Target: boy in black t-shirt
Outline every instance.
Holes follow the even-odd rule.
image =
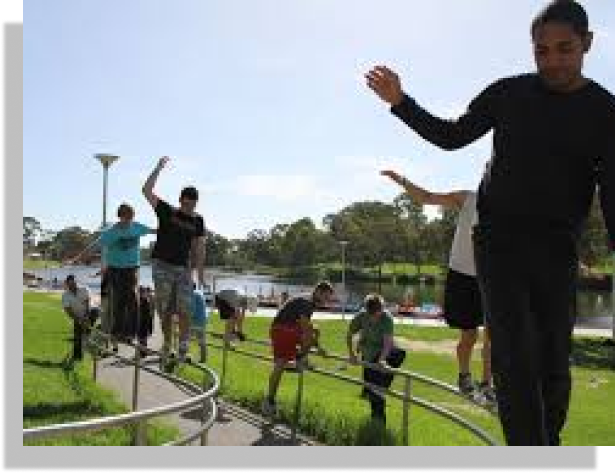
[[[175,356],[170,352],[172,340],[172,322],[174,314],[178,314],[180,332],[179,355],[180,360],[185,359],[188,350],[190,333],[190,314],[192,303],[193,289],[192,272],[196,267],[199,286],[204,287],[205,227],[202,216],[195,212],[199,192],[193,187],[186,187],[181,192],[179,200],[180,207],[176,209],[154,194],[153,189],[159,174],[168,162],[168,157],[162,157],[142,188],[143,193],[154,209],[158,218],[158,230],[157,237],[152,253],[152,270],[155,289],[156,309],[160,316],[164,339],[162,349],[162,364],[166,365],[167,358]]]

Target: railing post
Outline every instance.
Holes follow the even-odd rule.
[[[222,371],[220,381],[220,391],[222,391],[224,387],[226,377],[227,365],[228,352],[229,344],[230,342],[225,338],[227,337],[223,336],[223,350],[222,367]]]
[[[208,409],[208,404],[211,404],[211,398],[206,398],[203,403],[203,406],[201,420],[201,426],[203,426],[207,421],[208,414],[209,410]],[[205,371],[203,374],[203,384],[202,382],[203,394],[207,391],[209,387],[209,380],[208,375]],[[200,445],[205,447],[208,443],[208,431],[204,430],[201,435]]]
[[[293,423],[291,433],[291,441],[296,441],[299,421],[302,401],[304,374],[304,369],[300,362],[297,366],[298,372],[298,382],[294,413]]]
[[[137,343],[135,344],[134,367],[135,365],[133,383],[132,407],[132,411],[135,412],[138,410],[139,386],[140,382],[140,373],[141,357],[140,344],[137,337]],[[134,433],[134,445],[143,445],[143,421],[139,421],[135,424]]]
[[[92,343],[92,339],[90,339],[91,345],[93,348],[92,347],[93,367],[92,365],[93,373],[93,379],[95,383],[97,381],[98,363],[98,344],[94,344]]]
[[[411,377],[405,374],[404,391],[403,408],[402,425],[402,429],[403,445],[409,445],[409,414],[411,391]]]

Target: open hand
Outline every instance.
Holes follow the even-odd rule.
[[[400,80],[397,74],[385,66],[376,66],[368,72],[365,76],[367,80],[367,86],[377,94],[379,98],[393,106],[400,104],[404,98],[404,94],[402,89]]]
[[[159,161],[157,166],[159,169],[163,169],[168,163],[170,160],[171,159],[167,156],[163,156]]]

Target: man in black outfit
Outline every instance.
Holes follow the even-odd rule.
[[[531,29],[537,72],[503,79],[490,85],[472,101],[466,113],[455,121],[442,120],[430,114],[404,93],[397,75],[386,67],[376,67],[366,75],[368,85],[382,99],[392,106],[391,111],[425,139],[447,150],[464,147],[493,130],[493,159],[480,185],[477,207],[479,219],[474,231],[475,256],[492,340],[492,364],[501,420],[507,443],[513,445],[558,445],[569,407],[571,383],[569,360],[574,316],[570,309],[570,295],[575,289],[576,245],[597,185],[612,249],[615,245],[615,97],[598,84],[582,75],[583,61],[592,41],[586,11],[574,0],[557,0],[550,3],[533,21]]]

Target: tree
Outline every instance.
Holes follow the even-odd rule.
[[[23,243],[25,247],[31,247],[35,245],[37,240],[40,235],[42,231],[42,227],[40,223],[36,218],[32,217],[24,216],[23,219]]]
[[[62,260],[73,257],[80,253],[92,240],[94,234],[77,226],[73,226],[64,229],[58,232],[54,237],[51,244],[55,251],[56,257]]]
[[[400,211],[400,216],[405,226],[402,232],[406,257],[406,259],[412,261],[417,267],[417,272],[421,274],[421,266],[425,263],[429,253],[429,243],[431,240],[428,236],[427,218],[423,210],[423,205],[417,202],[413,201],[409,194],[403,193],[394,199],[394,204]]]
[[[596,194],[592,202],[590,213],[586,222],[580,239],[579,252],[580,261],[589,266],[593,266],[601,263],[607,259],[609,253],[608,248],[608,236],[599,201],[598,194]]]

